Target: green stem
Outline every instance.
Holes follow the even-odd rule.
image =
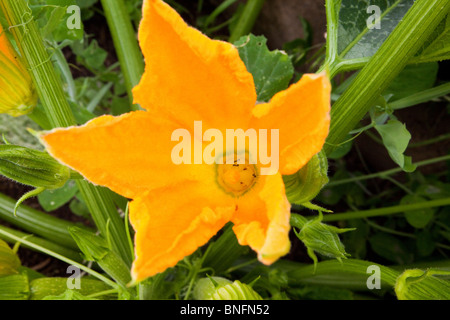
[[[315,272],[313,265],[301,266],[287,272],[290,285],[299,285],[309,283],[321,283],[329,285],[350,286],[348,285],[358,286],[362,289],[367,289],[366,282],[369,276],[368,269],[371,266],[376,266],[380,268],[381,284],[382,288],[386,286],[391,288],[395,286],[396,280],[401,273],[392,269],[372,262],[352,259],[346,259],[341,262],[334,260],[323,261],[318,263]],[[330,276],[334,279],[334,283],[331,281]]]
[[[359,122],[373,105],[382,93],[405,66],[410,58],[417,52],[439,23],[447,14],[450,9],[450,2],[446,0],[417,0],[398,25],[389,36],[376,53],[359,73],[349,87],[334,104],[331,113],[331,119],[330,132],[324,149],[327,154],[331,153],[335,148]]]
[[[61,71],[61,73],[65,80],[67,85],[67,91],[70,98],[73,102],[77,102],[76,92],[76,88],[75,84],[70,68],[64,55],[61,49],[60,48],[56,48],[56,43],[54,46],[53,56],[58,66]]]
[[[33,18],[32,13],[25,0],[0,0],[0,4],[7,19],[21,54],[27,65],[44,109],[52,128],[74,126],[76,122],[63,90],[60,80],[56,73],[37,26]],[[106,190],[98,188],[83,180],[76,180],[77,185],[85,201],[98,228],[103,235],[107,235],[107,221],[111,222],[111,230],[113,249],[130,265],[131,257],[127,245],[127,239],[123,222],[120,217]]]
[[[32,13],[25,0],[14,1],[10,0],[1,0],[1,5],[4,13],[10,25],[9,29],[13,34],[20,52],[33,80],[40,99],[50,123],[54,127],[58,126],[65,127],[75,124],[75,120],[67,103],[65,95],[62,89],[58,90],[61,85],[59,79],[56,75],[51,59],[43,42],[39,31],[33,18]]]
[[[366,223],[374,228],[384,232],[404,237],[412,238],[413,239],[417,239],[416,235],[403,232],[395,230],[385,227],[379,225],[373,222],[368,219],[364,219]],[[435,246],[443,249],[450,250],[450,246],[445,245],[441,243],[435,243]]]
[[[410,143],[408,146],[408,148],[413,148],[426,146],[432,144],[450,139],[450,133],[446,133],[448,134],[443,134],[433,138],[426,140],[414,143]]]
[[[323,222],[337,221],[344,220],[357,219],[377,216],[381,216],[388,215],[405,212],[405,211],[418,210],[426,208],[438,207],[450,205],[450,198],[443,198],[434,200],[419,202],[411,204],[400,205],[382,208],[366,210],[351,212],[332,214],[325,214],[323,218]]]
[[[443,84],[414,94],[398,100],[388,104],[393,110],[396,110],[406,108],[412,106],[435,99],[450,93],[450,82]]]
[[[70,227],[78,226],[71,222],[54,217],[29,207],[23,204],[17,208],[17,216],[13,214],[16,202],[17,201],[0,193],[0,219],[8,222],[24,230],[42,237],[69,248],[76,249],[78,248],[75,242],[68,231],[69,226]]]
[[[241,37],[250,33],[252,29],[261,10],[265,0],[248,0],[238,21],[231,33],[229,40],[230,43],[234,43],[236,41]]]
[[[114,282],[108,278],[97,272],[75,261],[41,246],[24,239],[16,236],[8,231],[0,229],[0,235],[7,237],[15,241],[22,243],[27,246],[33,249],[53,257],[66,263],[75,266],[84,271],[104,282],[114,288],[119,289],[119,285]]]
[[[201,267],[208,267],[213,269],[217,273],[223,272],[232,266],[236,259],[248,251],[244,246],[240,246],[232,229],[232,225],[227,225],[224,229],[223,234],[215,241],[209,245],[208,250],[204,256],[204,261]]]
[[[332,187],[343,184],[354,182],[371,179],[376,178],[382,178],[396,173],[403,172],[403,168],[396,168],[376,173],[344,179],[329,182],[325,187]],[[425,160],[415,163],[416,166],[419,167],[436,163],[450,160],[450,155],[445,155],[447,156],[443,156],[435,158]]]
[[[35,244],[64,256],[78,262],[82,262],[82,258],[79,251],[75,251],[59,244],[53,241],[49,241],[45,239],[35,236],[31,234],[27,234],[20,231],[16,230],[0,225],[0,229],[7,233],[23,239],[27,239],[31,243]],[[1,234],[0,238],[10,243],[15,243],[16,241],[10,237]],[[31,247],[26,245],[22,245],[29,249],[34,249]]]
[[[144,70],[144,64],[143,59],[136,36],[136,32],[134,31],[128,11],[126,6],[124,0],[101,0],[101,1],[111,34],[124,77],[125,83],[130,101],[131,104],[133,104],[133,97],[132,90],[139,82]],[[137,110],[141,107],[137,105],[132,105],[132,110]]]
[[[330,67],[334,66],[337,62],[338,55],[337,51],[338,47],[337,31],[338,25],[338,17],[337,13],[340,6],[340,1],[338,4],[333,0],[326,0],[325,4],[326,12],[327,26],[326,49],[326,60],[322,67],[317,71],[320,72],[326,69],[330,72],[330,79],[334,78],[334,71],[330,70]]]

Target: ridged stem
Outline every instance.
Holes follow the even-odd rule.
[[[37,26],[33,18],[31,10],[25,0],[0,0],[3,12],[8,21],[22,57],[27,65],[36,88],[43,107],[52,128],[74,126],[76,122],[67,100],[59,78],[56,73]],[[104,236],[109,235],[113,247],[127,264],[131,264],[131,256],[129,251],[123,222],[106,190],[94,186],[86,181],[76,180],[77,185],[99,230]]]

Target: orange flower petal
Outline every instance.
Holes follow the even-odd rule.
[[[131,198],[150,190],[179,183],[190,180],[194,181],[201,180],[207,183],[214,183],[215,175],[214,167],[191,164],[184,164],[176,165],[172,162],[171,153],[172,149],[178,142],[171,142],[171,133],[178,128],[176,124],[145,111],[136,111],[118,117],[108,116],[102,116],[95,119],[82,126],[54,130],[41,137],[49,153],[64,164],[79,172],[88,180],[96,184],[108,187],[112,190],[124,196]]]
[[[7,58],[9,60],[16,64],[17,67],[21,67],[17,60],[19,58],[18,57],[10,43],[8,39],[5,31],[3,30],[1,24],[0,26],[0,52],[4,54]]]
[[[279,143],[280,165],[279,172],[284,175],[292,174],[296,172],[308,162],[310,158],[321,150],[328,134],[329,126],[330,99],[331,85],[326,74],[306,74],[296,83],[292,85],[287,89],[278,93],[268,103],[256,105],[253,111],[254,118],[251,125],[252,127],[264,129],[279,129]]]
[[[251,110],[256,102],[256,94],[252,76],[247,70],[238,53],[237,49],[229,43],[210,39],[199,31],[187,25],[175,10],[160,0],[145,0],[143,6],[143,16],[139,30],[139,40],[146,62],[145,72],[140,82],[133,90],[135,102],[147,109],[152,109],[169,114],[179,121],[180,125],[185,128],[192,128],[194,120],[203,120],[205,128],[223,129],[228,128],[247,128],[251,115]]]
[[[156,274],[176,265],[178,261],[191,254],[199,247],[207,243],[230,219],[235,209],[233,199],[226,197],[213,186],[197,183],[190,183],[174,187],[159,189],[149,193],[145,196],[136,198],[130,205],[130,220],[136,232],[135,237],[135,259],[132,269],[133,280],[139,281]]]
[[[285,194],[284,184],[280,174],[266,176],[260,176],[256,186],[247,193],[238,199],[238,209],[232,219],[234,225],[233,229],[241,245],[248,245],[257,252],[259,261],[265,264],[271,264],[281,257],[288,253],[290,248],[289,234],[290,228],[290,205]]]

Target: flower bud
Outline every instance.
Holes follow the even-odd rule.
[[[449,271],[427,269],[426,271],[418,269],[411,269],[403,272],[397,279],[395,287],[395,292],[399,300],[450,300],[450,281],[436,277],[436,275],[450,275]]]
[[[299,215],[294,215],[291,218],[291,224],[295,227],[299,228],[301,232],[296,232],[297,237],[302,241],[307,248],[308,254],[313,260],[316,266],[317,260],[314,251],[324,256],[334,258],[338,260],[345,259],[350,255],[345,252],[344,246],[340,240],[338,234],[353,230],[354,228],[341,229],[321,222],[323,217],[321,212],[319,210],[319,218],[312,220],[307,220]]]
[[[37,103],[37,94],[28,71],[22,63],[18,55],[9,41],[5,32],[0,25],[0,113],[5,113],[14,116],[19,116],[31,112]]]
[[[8,145],[0,145],[0,174],[5,176],[20,183],[38,188],[49,189],[56,189],[62,187],[70,177],[70,169],[57,161],[45,152],[20,146],[6,144]]]
[[[296,173],[291,175],[283,176],[283,180],[285,185],[286,194],[290,203],[302,205],[309,208],[310,206],[309,200],[310,201],[315,198],[320,191],[329,181],[327,174],[328,168],[328,163],[325,155],[322,151],[317,154],[301,169]]]
[[[17,209],[22,202],[29,198],[37,195],[47,189],[56,189],[62,187],[71,176],[71,170],[67,167],[61,164],[45,152],[40,151],[15,145],[5,144],[7,145],[0,145],[0,174],[18,182],[27,185],[36,187],[37,188],[23,195],[16,203],[14,211],[16,215]]]
[[[262,300],[262,297],[255,291],[254,291],[250,285],[244,284],[237,280],[232,282],[224,278],[218,277],[201,278],[197,283],[193,294],[196,300]]]

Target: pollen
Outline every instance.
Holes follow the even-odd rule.
[[[239,196],[245,193],[253,187],[256,181],[258,176],[257,167],[253,164],[249,163],[248,155],[245,156],[245,161],[240,161],[240,159],[235,160],[231,163],[227,162],[225,157],[223,164],[217,164],[217,179],[219,184],[222,188],[226,192],[235,196]]]

